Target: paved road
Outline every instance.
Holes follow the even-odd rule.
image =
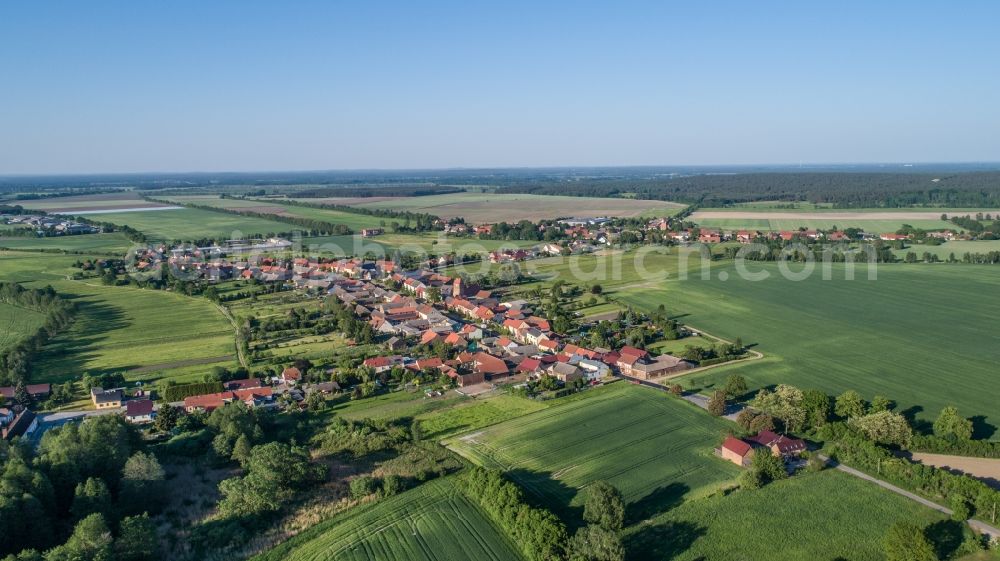
[[[620,374],[616,376],[630,382],[663,391],[669,391],[668,386],[647,380],[643,380]],[[700,394],[692,393],[682,394],[682,398],[707,411],[709,398]],[[723,417],[735,422],[738,415],[745,407],[743,404],[728,404]]]

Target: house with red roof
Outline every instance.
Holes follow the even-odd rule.
[[[125,418],[127,422],[137,424],[152,422],[155,417],[154,406],[153,400],[145,399],[126,401],[126,409]]]
[[[721,445],[715,452],[724,459],[740,466],[749,466],[752,458],[753,450],[752,446],[743,440],[728,435]]]
[[[284,369],[281,374],[281,378],[284,383],[289,384],[293,384],[297,383],[302,380],[302,375],[300,370],[296,367],[292,366]]]
[[[803,440],[792,438],[778,434],[768,430],[764,430],[749,439],[753,443],[758,446],[769,449],[773,455],[781,457],[790,457],[799,455],[807,450],[806,444]]]

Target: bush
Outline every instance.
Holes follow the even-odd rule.
[[[351,480],[349,485],[351,496],[354,500],[359,500],[373,493],[376,489],[376,483],[373,477],[367,476],[360,476]]]

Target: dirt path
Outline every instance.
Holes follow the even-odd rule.
[[[234,330],[234,342],[236,349],[239,362],[244,368],[249,367],[241,347],[236,340],[237,335],[239,331],[239,327],[235,319],[227,308],[220,304],[215,304],[220,311],[230,322]]]

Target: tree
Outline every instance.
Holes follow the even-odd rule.
[[[89,515],[77,523],[70,538],[64,545],[49,552],[46,556],[47,561],[64,560],[107,560],[112,558],[112,535],[103,516],[99,512]]]
[[[875,395],[872,400],[869,411],[872,413],[883,411],[887,411],[892,409],[893,405],[892,401],[886,397],[879,395]]]
[[[774,391],[762,390],[757,394],[751,404],[754,408],[781,420],[788,431],[794,431],[803,426],[806,418],[806,414],[803,404],[804,396],[802,391],[793,386],[783,384],[776,387]]]
[[[111,503],[111,496],[106,484],[99,478],[92,477],[76,486],[71,511],[75,519],[82,520],[94,513],[100,513],[105,520],[110,513]]]
[[[30,408],[32,404],[32,398],[30,394],[27,390],[23,380],[18,380],[14,392],[14,401],[18,404],[26,408]]]
[[[960,494],[956,494],[951,497],[950,504],[952,511],[952,519],[956,521],[963,522],[967,520],[971,517],[971,511],[967,499]]]
[[[594,295],[601,295],[603,291],[602,285],[598,284],[593,284],[590,289],[590,293]]]
[[[933,547],[919,527],[909,522],[902,521],[894,524],[889,530],[883,542],[887,561],[938,561]]]
[[[157,548],[157,537],[156,528],[146,513],[139,516],[128,517],[122,520],[120,525],[119,536],[115,543],[116,561],[150,561],[156,558]]]
[[[351,496],[354,500],[359,500],[373,493],[376,488],[375,480],[369,476],[361,476],[352,479],[349,485]]]
[[[247,435],[244,434],[239,436],[233,446],[232,455],[229,457],[233,460],[238,462],[241,466],[245,466],[249,460],[252,452],[252,446]]]
[[[805,390],[803,394],[802,406],[805,412],[806,421],[806,425],[810,427],[817,428],[826,424],[829,420],[832,408],[830,397],[824,392],[817,390]]]
[[[765,430],[772,431],[775,429],[774,421],[771,415],[765,413],[765,414],[756,415],[750,422],[750,431],[758,433]]]
[[[754,419],[756,415],[753,411],[748,408],[743,408],[737,416],[736,423],[745,431],[749,431],[751,427],[751,424]]]
[[[865,411],[864,401],[858,392],[849,389],[836,398],[835,408],[835,412],[839,417],[847,419],[864,415]]]
[[[578,530],[569,543],[568,550],[568,557],[570,561],[623,561],[625,557],[625,551],[620,537],[616,532],[600,526],[592,524]]]
[[[729,376],[726,382],[725,391],[726,394],[729,398],[734,399],[743,395],[749,390],[745,379],[740,375],[734,374]]]
[[[906,418],[901,414],[890,411],[881,411],[873,414],[850,418],[849,424],[862,432],[871,440],[878,443],[904,445],[909,443],[912,437],[912,430]]]
[[[971,439],[973,432],[972,421],[961,417],[956,407],[952,406],[946,406],[941,412],[933,425],[933,430],[934,434],[940,437],[953,439],[962,441]]]
[[[715,391],[710,398],[707,405],[707,409],[713,416],[721,416],[725,413],[726,407],[726,392],[723,390]]]
[[[165,472],[155,455],[139,451],[132,455],[128,460],[122,470],[121,495],[119,502],[125,507],[127,513],[134,514],[145,512],[156,513],[166,492],[165,481]]]
[[[325,409],[326,405],[326,400],[320,391],[311,391],[306,398],[306,404],[309,410],[316,411]]]
[[[168,404],[162,404],[156,412],[156,417],[153,425],[155,430],[162,432],[169,432],[176,426],[180,416],[180,408],[172,406]]]
[[[787,472],[782,458],[773,454],[766,447],[753,452],[750,470],[759,474],[761,482],[765,484],[774,481],[786,478]]]
[[[588,492],[584,507],[584,520],[592,524],[598,525],[606,529],[614,531],[620,530],[623,526],[625,512],[623,496],[615,487],[604,481],[597,481],[588,486]]]

